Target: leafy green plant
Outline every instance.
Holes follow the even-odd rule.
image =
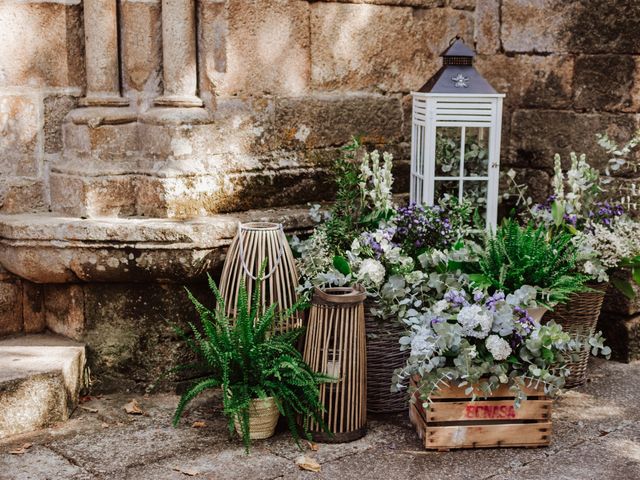
[[[333,168],[333,175],[336,188],[336,195],[330,217],[322,227],[326,235],[328,243],[332,246],[335,251],[342,252],[347,249],[359,231],[358,223],[362,215],[362,203],[360,185],[360,172],[356,157],[361,147],[360,139],[354,137],[350,143],[341,148],[342,154],[335,162]]]
[[[276,304],[272,305],[262,312],[260,308],[260,287],[256,289],[250,302],[245,286],[241,284],[235,323],[225,313],[224,301],[214,281],[209,276],[209,286],[217,301],[217,308],[211,311],[186,290],[200,317],[200,329],[190,322],[191,336],[179,327],[173,326],[176,332],[196,355],[199,360],[197,364],[179,366],[181,370],[190,369],[206,372],[206,376],[194,382],[181,397],[173,418],[173,425],[177,425],[187,405],[206,389],[221,388],[224,414],[227,418],[230,432],[234,431],[234,420],[238,419],[241,429],[241,436],[248,454],[250,444],[249,429],[249,412],[252,399],[273,397],[281,414],[286,418],[289,429],[298,446],[300,437],[311,438],[306,427],[308,420],[313,420],[326,430],[323,418],[323,406],[319,399],[319,384],[333,379],[327,376],[313,372],[293,345],[302,333],[302,328],[280,334],[272,334],[272,326],[275,320]],[[290,316],[298,307],[294,307],[282,315]]]
[[[566,302],[572,293],[586,290],[585,283],[589,277],[575,273],[577,248],[572,241],[572,235],[565,232],[558,233],[549,238],[547,229],[543,226],[528,225],[523,227],[514,219],[505,219],[494,235],[488,234],[484,251],[480,256],[478,264],[481,273],[470,276],[476,284],[502,291],[507,294],[512,293],[524,285],[535,287],[544,299],[542,303],[549,305]]]

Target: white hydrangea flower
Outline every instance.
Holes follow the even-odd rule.
[[[385,281],[386,271],[383,265],[378,261],[374,259],[364,259],[360,265],[357,276],[362,282],[378,287]]]
[[[512,352],[512,350],[508,342],[502,338],[497,335],[491,335],[486,338],[485,343],[487,350],[491,353],[495,360],[499,361],[507,359]]]
[[[462,308],[457,316],[457,321],[461,326],[464,335],[481,339],[487,336],[492,326],[492,319],[490,315],[478,305],[470,305]]]

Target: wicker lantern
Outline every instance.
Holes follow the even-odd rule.
[[[413,203],[432,205],[446,195],[460,199],[469,199],[485,219],[488,226],[495,227],[497,219],[499,176],[499,159],[503,94],[498,94],[471,64],[475,53],[457,38],[443,54],[443,67],[417,92],[412,92],[413,105],[410,198]]]
[[[235,319],[240,285],[244,282],[250,299],[257,286],[257,279],[262,263],[268,258],[261,286],[261,305],[263,309],[274,303],[278,305],[278,312],[282,312],[295,304],[297,300],[296,288],[298,284],[298,276],[292,252],[287,241],[281,224],[265,222],[253,222],[238,225],[238,232],[229,249],[224,265],[220,283],[220,291],[225,301],[226,313]],[[287,331],[302,325],[302,315],[297,313],[274,326],[274,331]]]
[[[355,440],[363,436],[366,432],[366,342],[364,318],[364,301],[367,295],[361,286],[328,288],[323,290],[316,289],[312,302],[304,349],[304,358],[313,370],[335,377],[336,381],[320,385],[320,398],[325,408],[324,421],[335,436],[330,437],[313,421],[308,427],[316,441],[335,442],[346,442]]]

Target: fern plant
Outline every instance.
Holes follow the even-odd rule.
[[[233,323],[225,313],[224,301],[214,281],[209,275],[209,286],[217,301],[215,310],[208,309],[187,290],[188,295],[200,317],[200,328],[190,322],[191,336],[177,326],[173,326],[176,332],[196,355],[199,361],[195,364],[179,366],[176,370],[192,369],[199,372],[203,371],[207,374],[190,386],[180,399],[173,418],[173,423],[176,427],[188,403],[207,389],[222,388],[223,411],[228,420],[229,430],[233,434],[235,419],[239,422],[243,443],[248,454],[250,445],[249,428],[249,412],[252,399],[262,399],[273,397],[281,414],[286,418],[290,432],[298,445],[301,437],[311,438],[306,426],[311,419],[327,430],[323,420],[323,406],[319,399],[319,385],[333,378],[313,372],[293,345],[302,333],[302,328],[280,334],[271,334],[271,328],[276,318],[276,303],[262,312],[260,308],[260,288],[256,288],[251,301],[243,284],[240,288],[237,317]],[[296,311],[296,305],[282,315],[288,316]]]
[[[493,235],[487,234],[484,251],[480,256],[478,264],[481,273],[471,275],[472,280],[477,284],[507,293],[512,293],[524,285],[534,286],[544,299],[542,303],[548,306],[566,302],[571,294],[587,290],[585,283],[588,279],[587,275],[576,274],[576,263],[577,249],[572,240],[572,235],[564,232],[549,236],[546,227],[529,224],[522,227],[515,219],[505,219]]]

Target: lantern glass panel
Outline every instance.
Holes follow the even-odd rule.
[[[446,198],[448,196],[458,199],[460,191],[460,180],[435,180],[435,203],[437,204],[440,199]]]
[[[459,177],[460,173],[461,145],[463,127],[437,127],[436,131],[435,172],[435,176],[454,177]]]
[[[465,133],[464,160],[464,177],[488,177],[489,153],[489,128],[485,127],[467,127]]]
[[[471,181],[463,181],[462,185],[463,197],[471,202],[472,206],[476,208],[481,218],[486,220],[487,212],[488,181],[484,180],[475,180]]]

